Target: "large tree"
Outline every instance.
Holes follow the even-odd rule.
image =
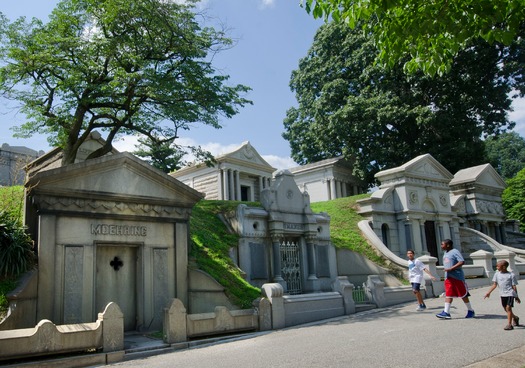
[[[3,62],[0,72],[0,90],[3,96],[19,102],[21,111],[27,116],[27,122],[17,129],[18,136],[29,136],[35,133],[49,133],[52,144],[64,148],[64,164],[74,162],[78,148],[94,129],[107,133],[106,145],[88,158],[98,157],[110,151],[113,140],[118,135],[136,133],[149,137],[165,137],[167,141],[177,138],[180,131],[190,129],[192,124],[201,123],[220,128],[219,117],[232,117],[248,101],[242,96],[250,89],[241,85],[228,86],[228,77],[217,72],[211,64],[213,54],[231,45],[231,40],[220,30],[201,26],[196,18],[195,0],[188,0],[183,3],[169,0],[61,0],[46,23],[34,18],[28,23],[23,17],[11,23],[2,15],[0,22],[0,58]]]
[[[516,176],[517,173],[525,167],[525,139],[515,132],[508,132],[500,135],[488,138],[485,142],[486,153],[488,159],[491,164],[504,179],[510,179]]]
[[[515,53],[524,49],[517,47],[512,51],[500,44],[490,45],[483,41],[474,43],[466,50],[459,53],[449,73],[441,77],[431,77],[418,73],[406,76],[400,64],[388,70],[374,62],[378,52],[372,39],[357,29],[351,29],[337,21],[324,25],[320,28],[306,57],[300,60],[298,69],[292,72],[290,87],[296,94],[298,107],[289,108],[284,123],[285,131],[282,136],[290,143],[293,159],[302,164],[340,155],[356,160],[356,171],[373,186],[373,175],[380,170],[397,166],[421,154],[430,153],[452,172],[471,165],[485,162],[483,137],[497,134],[514,126],[508,120],[507,112],[511,109],[511,100],[508,95],[513,87],[519,70],[515,63],[503,64],[504,60],[515,58]]]
[[[520,220],[520,231],[525,231],[525,169],[521,169],[514,178],[507,180],[507,186],[502,195],[502,202],[508,219]]]
[[[409,55],[405,66],[410,72],[419,69],[430,75],[437,73],[443,74],[450,68],[457,53],[468,46],[471,41],[481,37],[490,43],[499,42],[508,45],[519,36],[521,24],[525,18],[525,2],[521,0],[430,0],[424,1],[416,0],[301,0],[301,4],[316,18],[322,17],[343,20],[352,28],[359,25],[372,34],[379,49],[378,59],[387,65],[392,66]]]

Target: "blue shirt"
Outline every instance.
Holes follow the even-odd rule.
[[[459,262],[464,262],[464,259],[461,254],[457,249],[451,249],[444,254],[443,259],[445,269],[449,269]],[[456,269],[445,273],[445,278],[452,278],[460,280],[465,281],[464,273],[461,266]]]

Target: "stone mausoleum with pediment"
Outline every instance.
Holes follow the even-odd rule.
[[[428,254],[442,262],[441,241],[448,238],[464,253],[470,249],[462,249],[462,240],[460,234],[460,227],[469,227],[480,231],[503,243],[505,235],[505,217],[501,201],[501,196],[506,184],[490,164],[481,165],[462,170],[453,175],[442,165],[429,154],[424,154],[413,159],[401,166],[380,172],[375,176],[381,183],[378,189],[369,198],[358,201],[360,208],[359,213],[368,219],[369,225],[386,246],[394,253],[403,257],[407,249],[414,249],[417,254]]]
[[[30,231],[38,246],[38,257],[36,321],[48,319],[57,324],[71,324],[93,321],[109,302],[116,302],[124,314],[124,331],[161,330],[165,308],[171,299],[177,298],[188,306],[188,258],[189,220],[192,207],[202,198],[201,194],[130,154],[114,152],[105,156],[64,166],[60,166],[60,149],[34,162],[28,174],[26,209],[26,221]],[[82,148],[84,153],[97,147],[98,134]]]
[[[210,167],[203,163],[187,166],[169,174],[173,177],[179,180],[190,187],[204,194],[206,199],[215,200],[260,201],[262,190],[270,187],[272,174],[276,169],[267,163],[253,147],[249,142],[244,142],[242,145],[233,151],[215,158],[216,163]]]

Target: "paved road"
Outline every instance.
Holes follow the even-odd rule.
[[[466,367],[472,364],[472,368],[525,367],[525,325],[511,331],[503,331],[506,321],[497,291],[493,293],[491,298],[484,301],[483,297],[488,287],[471,289],[471,300],[476,313],[476,319],[464,319],[466,309],[462,301],[456,299],[451,308],[452,320],[440,320],[434,316],[442,310],[444,298],[427,299],[427,311],[415,312],[416,303],[365,312],[318,323],[265,333],[258,333],[249,338],[114,364],[115,367],[204,367],[225,368],[248,367],[252,368],[285,367],[358,367],[362,368],[373,367],[429,367]],[[515,310],[525,324],[525,305],[517,305]]]

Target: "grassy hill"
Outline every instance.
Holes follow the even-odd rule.
[[[225,287],[227,293],[232,302],[242,308],[250,308],[253,300],[260,296],[260,290],[252,286],[244,280],[242,272],[229,257],[230,249],[238,245],[238,235],[230,233],[218,215],[234,211],[241,202],[231,201],[201,201],[193,208],[190,225],[190,233],[191,243],[189,253],[189,266],[205,271]],[[360,234],[357,224],[363,218],[355,212],[357,200],[368,197],[368,194],[364,194],[325,202],[314,203],[310,205],[314,212],[326,212],[331,218],[331,239],[335,247],[346,248],[361,254],[378,264],[384,265],[384,261],[371,249]],[[5,294],[14,287],[15,283],[11,280],[0,280],[0,315],[6,307]],[[9,195],[21,193],[22,188],[20,187]],[[7,188],[0,188],[0,199]],[[248,205],[261,206],[257,202]],[[16,200],[14,206],[19,206]]]

